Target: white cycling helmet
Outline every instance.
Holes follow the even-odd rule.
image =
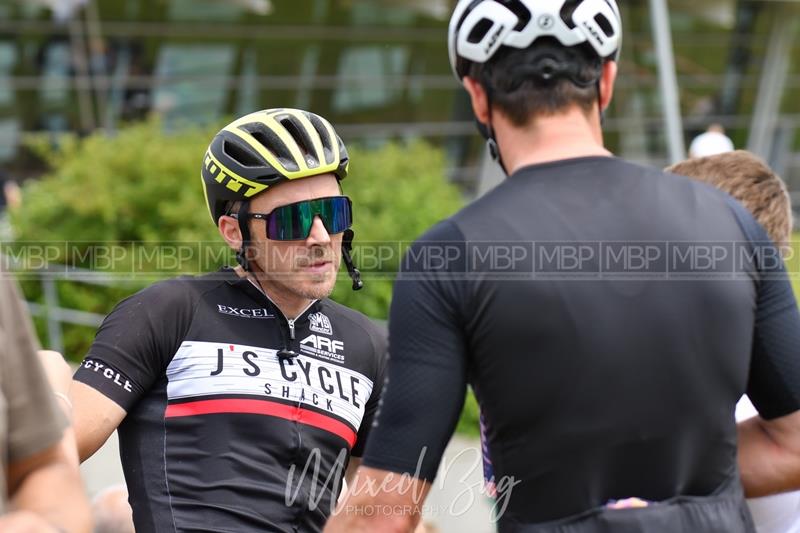
[[[456,77],[460,80],[465,76],[470,62],[485,63],[503,46],[526,49],[539,37],[553,37],[566,47],[588,43],[601,59],[617,61],[621,45],[621,20],[616,0],[459,0],[450,21],[448,33],[448,46],[450,63]]]

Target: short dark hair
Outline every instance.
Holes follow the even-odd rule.
[[[550,37],[536,41],[535,45],[525,49],[504,47],[487,63],[471,63],[467,75],[480,83],[491,96],[491,103],[507,116],[515,126],[521,127],[537,116],[551,116],[576,105],[586,114],[598,103],[597,83],[602,73],[603,60],[597,56],[587,44],[566,48]],[[547,80],[543,74],[549,67],[552,71],[553,66],[569,69],[570,76],[557,75]]]

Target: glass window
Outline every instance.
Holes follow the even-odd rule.
[[[61,106],[65,104],[68,100],[69,90],[69,79],[71,63],[70,52],[69,46],[67,42],[53,42],[46,48],[42,68],[42,81],[41,86],[42,100],[46,105]]]
[[[13,69],[16,63],[16,46],[12,43],[3,41],[0,45],[0,106],[9,106],[13,104],[14,96],[11,81],[11,77]]]
[[[19,122],[14,118],[0,119],[0,160],[5,161],[11,158],[15,155],[18,146],[19,132]]]
[[[259,110],[258,66],[255,50],[249,49],[244,53],[243,64],[237,86],[236,115],[239,116]]]
[[[156,69],[156,79],[154,93],[154,110],[163,116],[167,127],[179,123],[203,123],[214,119],[222,113],[235,54],[233,46],[228,44],[207,44],[189,45],[167,44],[160,48]]]
[[[398,83],[389,78],[406,73],[408,60],[408,50],[402,46],[388,47],[384,46],[370,45],[349,48],[340,55],[338,72],[339,80],[333,99],[334,109],[339,112],[348,112],[357,110],[384,106],[399,98],[402,94],[403,83]]]
[[[242,6],[245,2],[222,1],[216,0],[170,0],[168,16],[171,20],[182,21],[234,21],[238,19],[244,10]],[[258,0],[254,0],[253,4],[262,3]]]

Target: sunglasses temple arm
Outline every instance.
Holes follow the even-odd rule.
[[[352,289],[355,291],[362,289],[364,284],[361,278],[361,273],[355,266],[351,255],[352,247],[352,243],[354,236],[353,230],[347,229],[344,233],[342,243],[342,256],[349,274],[352,280]]]

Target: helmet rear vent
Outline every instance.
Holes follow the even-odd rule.
[[[334,162],[338,147],[334,147],[332,140],[328,131],[320,119],[316,115],[310,114],[307,116],[321,140],[326,164],[330,164]]]
[[[565,2],[560,11],[560,15],[563,22],[564,21],[569,29],[575,28],[575,24],[572,18],[574,12],[577,8],[581,0],[569,0]]]
[[[594,19],[603,31],[606,36],[612,36],[614,32],[613,33],[613,28],[610,22],[602,13],[598,13],[594,18]]]
[[[518,21],[514,29],[516,31],[522,31],[528,24],[531,21],[532,15],[530,11],[522,2],[515,1],[504,4],[505,7],[511,11],[518,17]]]
[[[255,154],[237,144],[226,139],[223,142],[223,152],[241,165],[248,167],[255,167],[264,166],[264,162]]]
[[[467,41],[474,44],[480,42],[484,38],[487,33],[493,26],[493,22],[487,18],[483,18],[474,26],[467,37]]]
[[[280,137],[273,131],[261,124],[257,123],[251,123],[240,126],[240,128],[250,134],[260,144],[267,150],[272,153],[287,170],[296,172],[299,168],[294,159],[289,149]]]
[[[298,125],[293,118],[286,117],[279,120],[280,124],[284,127],[299,148],[303,156],[310,162],[308,156],[316,162],[316,153],[313,147],[313,143],[306,130]],[[308,165],[311,166],[319,166],[318,165]]]

